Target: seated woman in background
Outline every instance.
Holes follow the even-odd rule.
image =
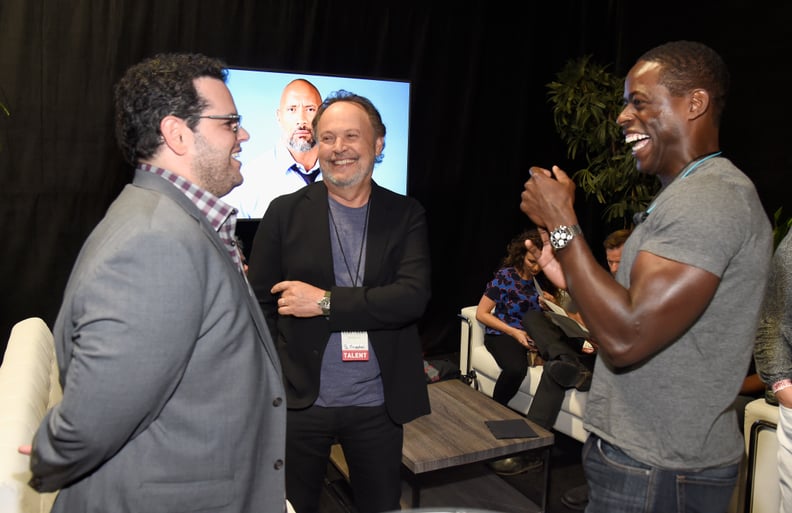
[[[529,361],[537,364],[537,348],[521,324],[524,315],[531,310],[540,311],[542,307],[540,301],[540,291],[535,287],[534,276],[550,299],[554,297],[550,291],[555,292],[555,287],[540,273],[541,269],[524,244],[528,238],[540,248],[542,241],[538,231],[532,228],[521,233],[507,245],[507,253],[491,281],[487,285],[477,307],[476,317],[485,327],[485,346],[493,356],[502,371],[496,382],[493,393],[493,399],[506,406],[517,392],[528,371]],[[540,458],[515,457],[497,461],[490,466],[500,475],[512,475],[536,468],[542,463]]]
[[[529,239],[541,247],[542,242],[537,229],[523,231],[507,245],[507,253],[492,279],[487,284],[476,310],[476,319],[485,326],[485,345],[498,364],[502,371],[496,382],[493,393],[493,399],[505,406],[514,397],[527,373],[529,361],[533,362],[538,354],[537,347],[522,326],[522,320],[527,311],[541,311],[540,292],[534,284],[534,276],[541,280],[540,284],[543,289],[555,292],[555,287],[540,274],[541,269],[536,261],[526,249],[525,240]]]

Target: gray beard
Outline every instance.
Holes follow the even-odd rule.
[[[296,152],[303,153],[308,151],[312,149],[315,145],[315,141],[307,141],[299,139],[290,139],[288,142],[288,147],[292,150]]]

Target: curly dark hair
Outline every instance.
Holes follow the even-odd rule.
[[[659,78],[660,83],[666,87],[675,96],[681,96],[696,88],[703,88],[710,94],[712,101],[714,122],[719,123],[725,107],[730,85],[730,75],[727,67],[721,56],[711,48],[700,42],[682,40],[665,43],[644,53],[638,60],[661,63],[662,67]]]
[[[312,121],[312,127],[315,134],[317,133],[317,124],[328,107],[334,103],[344,101],[354,103],[358,105],[365,111],[374,130],[375,137],[381,137],[383,140],[382,152],[375,158],[375,163],[381,163],[384,157],[384,153],[386,129],[379,112],[372,102],[367,98],[342,89],[330,93],[323,101],[316,113]]]
[[[525,246],[525,241],[530,239],[534,245],[541,249],[544,245],[540,234],[536,228],[525,230],[512,239],[507,245],[506,254],[501,263],[501,267],[514,267],[521,275],[526,276],[531,274],[526,268],[524,260],[528,250]],[[535,276],[543,289],[554,295],[557,291],[557,287],[551,283],[542,272]]]
[[[194,81],[199,78],[208,77],[227,81],[227,67],[223,61],[198,54],[176,54],[158,54],[130,67],[116,85],[114,90],[117,142],[126,161],[133,165],[154,155],[162,142],[159,125],[164,116],[173,115],[186,120],[192,130],[199,121],[198,117],[208,104],[197,92]]]

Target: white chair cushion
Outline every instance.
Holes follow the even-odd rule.
[[[31,318],[18,322],[12,329],[0,371],[0,461],[0,513],[49,513],[57,492],[40,494],[27,485],[31,475],[29,468],[29,457],[18,453],[18,446],[31,443],[34,434],[47,410],[62,398],[52,334],[46,324],[40,318]]]

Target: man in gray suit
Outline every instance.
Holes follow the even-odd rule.
[[[83,246],[70,278],[54,329],[63,395],[63,401],[47,414],[33,441],[31,455],[32,487],[42,492],[60,489],[53,512],[221,512],[225,513],[276,512],[285,510],[284,470],[286,409],[279,361],[263,317],[248,285],[234,240],[235,210],[219,198],[243,181],[237,156],[248,137],[226,84],[225,64],[196,54],[163,54],[131,67],[116,87],[116,132],[125,159],[137,166],[133,183],[125,188]]]

